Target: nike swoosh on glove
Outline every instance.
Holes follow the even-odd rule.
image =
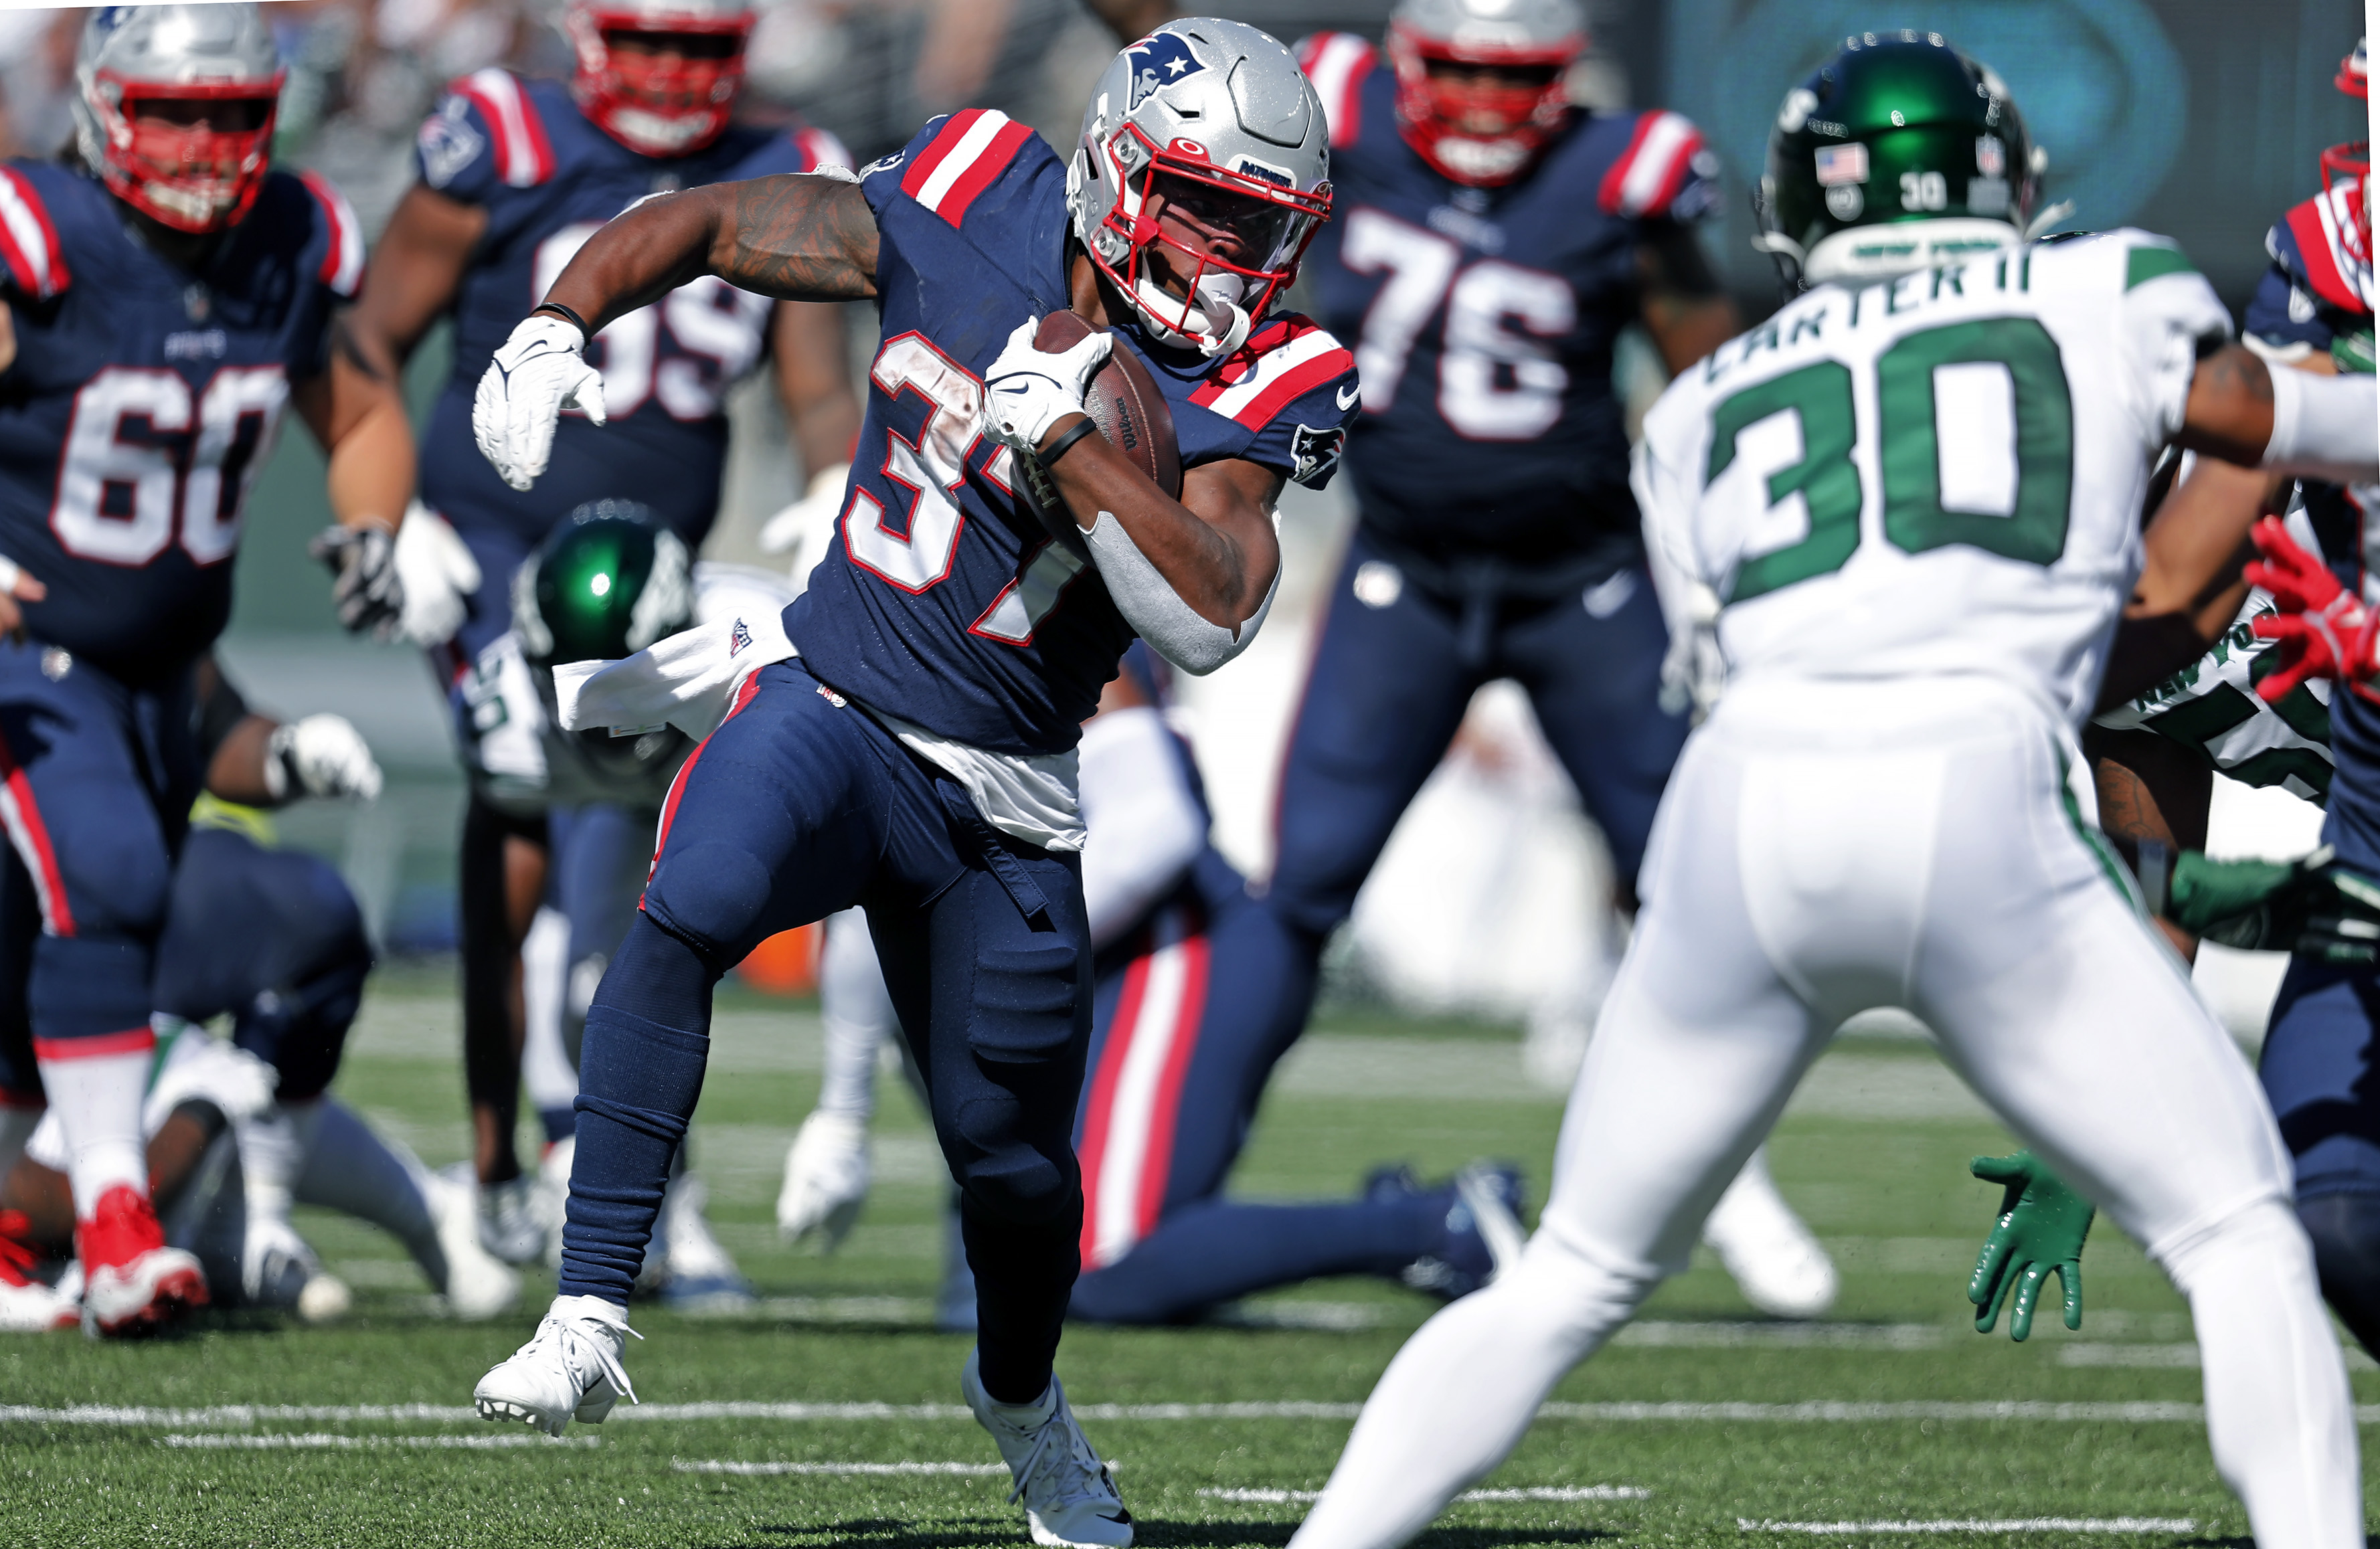
[[[2371,614],[2322,562],[2295,543],[2280,520],[2266,515],[2252,530],[2252,537],[2263,558],[2245,566],[2245,578],[2270,592],[2279,611],[2254,621],[2255,635],[2278,642],[2279,666],[2257,683],[2257,693],[2268,702],[2277,702],[2311,677],[2337,678],[2368,697],[2375,697],[2366,681],[2373,675],[2374,634],[2380,616]]]
[[[1110,355],[1114,340],[1107,330],[1097,330],[1063,352],[1043,353],[1034,345],[1040,320],[1030,319],[1017,326],[985,376],[984,420],[989,434],[1021,456],[1034,455],[1052,423],[1064,417],[1085,412],[1084,399],[1089,379]]]
[[[472,424],[478,447],[511,489],[526,492],[547,468],[559,416],[576,406],[599,425],[606,422],[601,375],[583,359],[583,337],[577,326],[552,314],[533,314],[517,325],[504,346],[497,350],[476,389]]]

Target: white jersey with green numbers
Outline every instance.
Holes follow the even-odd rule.
[[[1818,286],[1679,377],[1646,418],[1634,478],[1673,630],[1682,626],[1679,599],[1699,583],[1719,600],[1716,635],[1731,684],[1770,674],[1823,680],[1978,675],[2009,683],[2075,727],[2090,709],[2115,622],[2141,563],[2139,513],[2151,460],[2179,430],[2201,341],[2231,330],[2216,295],[2169,240],[2133,229],[2044,242],[1887,282]]]

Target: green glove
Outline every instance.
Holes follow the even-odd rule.
[[[2289,864],[2252,860],[2216,861],[2190,850],[2176,855],[2157,912],[2176,925],[2217,944],[2247,950],[2287,950],[2337,966],[2359,966],[2380,961],[2380,882],[2338,864],[2329,845]]]
[[[2005,1185],[2001,1211],[1980,1253],[1966,1295],[1977,1309],[1976,1330],[1987,1334],[1997,1322],[2000,1306],[2013,1288],[2009,1333],[2013,1340],[2023,1341],[2030,1334],[2036,1298],[2048,1276],[2056,1273],[2062,1286],[2065,1326],[2079,1331],[2082,1320],[2082,1290],[2079,1260],[2095,1211],[2091,1204],[2073,1192],[2028,1150],[2007,1157],[1974,1157],[1970,1169],[1975,1178]]]

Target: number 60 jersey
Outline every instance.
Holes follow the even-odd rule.
[[[2168,239],[2132,229],[2054,240],[1858,288],[1834,284],[1815,289],[1678,378],[1646,418],[1635,478],[1665,604],[1678,607],[1681,577],[1708,586],[1722,602],[1718,641],[1736,685],[1763,675],[1829,679],[1981,675],[2012,684],[2072,727],[2089,712],[2114,624],[2142,562],[2138,515],[2150,461],[2180,427],[2200,340],[2228,335],[2230,320],[2211,288]]]
[[[0,377],[0,552],[47,587],[47,599],[23,607],[30,634],[137,683],[178,670],[213,640],[227,621],[244,500],[271,449],[293,387],[323,370],[331,311],[355,293],[365,265],[361,234],[344,199],[321,179],[271,173],[250,212],[194,270],[164,260],[131,235],[122,210],[96,179],[62,165],[18,161],[0,166],[0,289],[15,329],[16,357]]]

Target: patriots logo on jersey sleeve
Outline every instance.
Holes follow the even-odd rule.
[[[1125,51],[1135,66],[1128,109],[1136,108],[1151,92],[1206,68],[1192,51],[1186,39],[1176,34],[1162,32],[1151,34]]]
[[[1340,462],[1347,432],[1344,426],[1319,428],[1299,424],[1292,434],[1291,450],[1296,465],[1290,475],[1292,481],[1302,486],[1318,487],[1326,482]]]

